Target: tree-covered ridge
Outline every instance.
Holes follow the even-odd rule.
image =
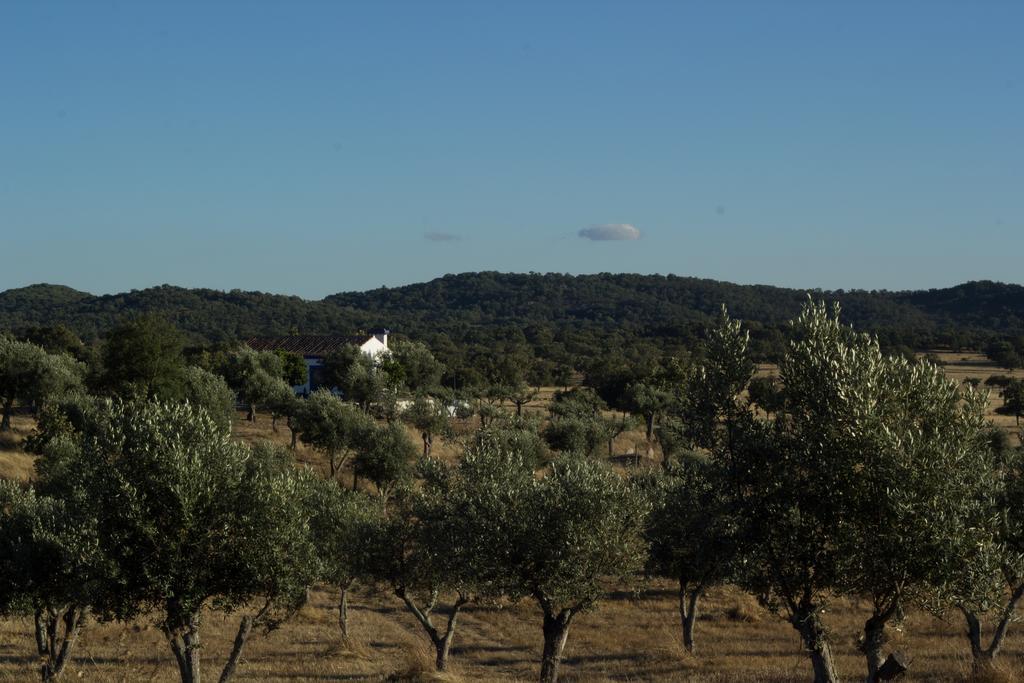
[[[743,285],[691,277],[625,274],[581,275],[483,272],[451,275],[408,286],[335,294],[318,301],[268,293],[179,288],[167,285],[112,295],[94,296],[62,286],[38,285],[0,292],[0,329],[18,329],[63,323],[85,339],[98,338],[130,314],[159,313],[198,342],[238,339],[253,335],[350,332],[384,324],[402,335],[445,343],[441,336],[461,345],[486,344],[493,340],[513,338],[533,346],[538,356],[553,341],[563,344],[571,355],[588,352],[591,336],[613,334],[612,346],[639,339],[689,347],[723,304],[751,326],[755,344],[769,347],[787,321],[797,314],[807,291],[762,285]],[[1024,287],[980,280],[945,289],[899,292],[854,290],[814,291],[815,298],[841,303],[845,318],[858,329],[877,332],[885,344],[919,347],[938,345],[980,345],[991,338],[1024,335]]]

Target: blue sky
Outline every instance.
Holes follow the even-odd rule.
[[[160,284],[264,290],[318,298],[332,292],[399,285],[460,271],[656,272],[811,288],[928,288],[981,278],[1021,282],[1024,229],[1024,3],[1018,1],[598,2],[148,2],[52,2],[5,0],[0,12],[0,289],[50,281],[101,294]]]

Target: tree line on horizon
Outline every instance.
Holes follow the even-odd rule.
[[[318,302],[295,297],[234,290],[229,292],[164,286],[97,297],[62,286],[40,285],[0,292],[0,327],[21,334],[30,329],[61,323],[89,344],[99,341],[133,315],[157,313],[185,333],[189,345],[203,346],[220,342],[236,342],[250,336],[348,332],[385,325],[402,336],[426,343],[448,369],[447,385],[458,384],[461,371],[474,368],[462,358],[509,348],[550,365],[567,365],[583,371],[591,359],[614,354],[628,358],[671,356],[697,348],[707,325],[713,321],[721,302],[746,323],[751,335],[751,353],[757,361],[777,361],[785,353],[787,322],[798,313],[806,291],[673,276],[614,274],[575,276],[556,274],[508,274],[485,272],[446,276],[415,285],[332,295]],[[875,334],[885,350],[920,351],[936,348],[988,350],[1003,344],[1002,356],[1019,362],[1024,350],[1024,286],[987,282],[973,282],[946,289],[904,292],[845,290],[812,292],[817,298],[843,305],[846,321],[859,330]]]
[[[237,611],[238,635],[219,678],[226,683],[236,672],[251,634],[280,626],[303,604],[309,586],[323,582],[340,588],[339,637],[349,638],[348,594],[355,581],[386,587],[406,608],[436,651],[437,669],[447,669],[460,611],[470,603],[534,602],[540,612],[540,681],[555,681],[572,622],[616,585],[637,587],[648,576],[666,577],[678,583],[682,640],[694,652],[700,600],[710,587],[730,582],[746,590],[796,629],[818,683],[838,681],[824,610],[837,595],[869,599],[860,645],[869,680],[877,680],[886,665],[887,636],[909,608],[962,614],[977,667],[996,661],[1024,592],[1024,454],[985,421],[985,389],[951,381],[932,363],[884,353],[876,339],[839,323],[838,311],[809,301],[790,325],[777,381],[755,379],[749,332],[723,312],[702,336],[701,350],[638,376],[607,376],[557,393],[544,420],[526,410],[536,391],[513,375],[460,396],[441,386],[445,368],[424,344],[401,342],[377,365],[356,351],[329,358],[328,373],[345,398],[324,390],[300,400],[287,388],[296,358],[240,348],[213,347],[189,354],[172,327],[156,318],[140,317],[118,328],[90,363],[11,338],[0,338],[0,394],[15,386],[35,388],[16,398],[34,407],[38,423],[27,447],[39,456],[32,485],[0,484],[0,612],[33,616],[43,681],[59,678],[88,619],[130,620],[153,614],[158,620],[184,683],[199,681],[203,609]],[[288,448],[240,443],[229,438],[235,398],[287,425],[329,464],[322,475],[297,466]],[[637,427],[662,449],[665,461],[656,471],[612,469],[606,456],[617,433]],[[451,464],[432,457],[433,436],[449,432],[454,418],[476,426],[461,437],[461,456]],[[411,443],[403,421],[422,434],[422,449]],[[354,473],[352,490],[337,475],[346,467]],[[515,362],[494,367],[495,379],[515,369]],[[997,624],[985,641],[985,619]],[[609,414],[610,401],[626,412]]]

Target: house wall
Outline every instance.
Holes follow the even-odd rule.
[[[324,358],[317,356],[307,356],[304,358],[307,368],[307,378],[304,384],[292,386],[293,390],[297,395],[308,395],[312,389],[312,381],[315,368],[320,368],[324,366]],[[383,341],[380,336],[375,336],[370,338],[360,346],[360,351],[376,360],[381,353],[388,352],[387,341],[387,335],[383,335]]]

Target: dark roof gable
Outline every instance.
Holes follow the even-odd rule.
[[[253,337],[244,341],[251,348],[257,351],[269,351],[280,350],[305,356],[324,357],[347,346],[360,346],[370,339],[372,335],[351,336],[337,335],[293,335],[280,337]]]

